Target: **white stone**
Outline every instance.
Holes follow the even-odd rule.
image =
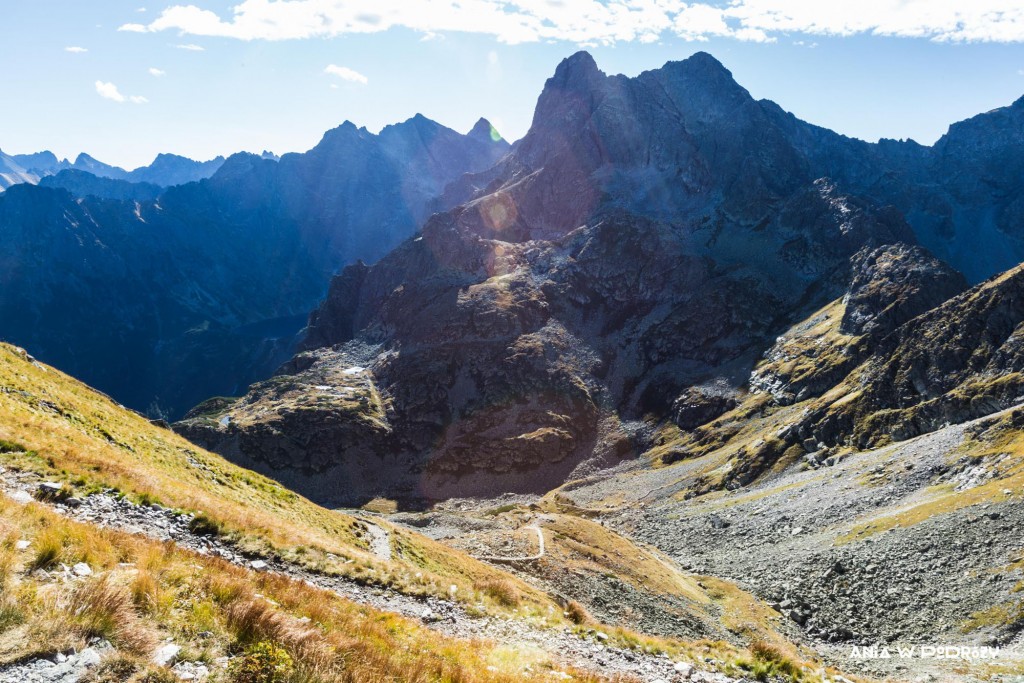
[[[692,674],[693,670],[693,666],[691,664],[683,662],[679,662],[674,665],[674,671],[678,674],[684,678],[688,678]]]
[[[173,663],[182,648],[172,643],[170,643],[161,647],[154,652],[152,658],[152,662],[159,666],[167,666]]]
[[[12,492],[8,495],[12,500],[20,504],[26,504],[32,502],[33,500],[32,496],[28,492],[21,490],[16,491]]]
[[[82,577],[86,577],[90,576],[94,573],[87,563],[78,563],[72,567],[72,572],[77,576]]]
[[[792,529],[791,534],[792,535],[797,535],[803,532],[803,528],[801,527],[796,527]]]
[[[90,668],[98,666],[101,662],[101,656],[94,648],[88,648],[83,650],[78,657],[78,664],[83,667]]]
[[[15,545],[16,550],[23,551],[29,548],[31,544],[31,542],[27,540],[18,540]]]
[[[250,562],[250,567],[254,570],[259,571],[263,571],[267,569],[269,565],[265,561],[259,560],[254,561]]]
[[[603,641],[607,641],[610,637],[605,633],[601,631],[596,631],[595,636],[598,640]]]

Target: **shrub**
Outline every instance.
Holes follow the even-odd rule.
[[[17,443],[1,439],[0,440],[0,453],[14,453],[27,452],[28,449]]]
[[[218,536],[223,534],[223,525],[218,521],[210,517],[204,513],[198,513],[189,523],[188,527],[191,532],[198,535],[213,536]]]
[[[229,667],[230,680],[234,683],[285,683],[294,666],[291,658],[285,650],[269,641],[261,641],[250,648],[244,655],[233,660]]]
[[[128,681],[139,671],[139,661],[132,657],[117,654],[106,659],[95,669],[82,679],[82,683],[123,683]]]

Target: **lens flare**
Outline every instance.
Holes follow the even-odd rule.
[[[514,201],[507,193],[499,192],[482,199],[480,205],[480,214],[489,229],[496,232],[501,232],[515,223],[518,215]]]

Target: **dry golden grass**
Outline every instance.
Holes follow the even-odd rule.
[[[515,582],[507,579],[495,579],[487,582],[481,587],[483,592],[494,600],[499,604],[511,608],[518,607],[522,599],[517,586]]]
[[[72,593],[65,609],[69,616],[69,620],[79,630],[84,638],[98,637],[106,639],[119,649],[131,654],[145,655],[152,650],[156,642],[155,633],[138,617],[131,595],[127,589],[113,580],[109,574],[83,582],[77,586]]]
[[[644,591],[682,597],[695,604],[710,602],[694,579],[675,568],[673,564],[654,550],[642,547],[595,521],[568,514],[548,513],[542,526],[547,532],[547,560],[570,570],[583,570],[602,575],[610,574]]]
[[[541,592],[492,567],[410,531],[391,529],[397,548],[393,562],[377,561],[357,534],[354,517],[321,508],[270,479],[234,465],[127,410],[83,384],[51,368],[29,362],[19,349],[0,343],[0,384],[6,388],[0,406],[0,465],[35,472],[44,477],[62,481],[78,494],[111,487],[140,502],[154,502],[197,514],[197,532],[223,534],[244,550],[277,555],[316,570],[343,574],[368,583],[391,586],[408,593],[447,595],[450,584],[457,584],[459,597],[483,601],[486,608],[504,612],[508,608],[481,589],[498,581],[513,581],[525,607],[535,614],[544,614],[553,603]],[[37,568],[86,559],[69,557],[66,540],[57,532],[39,539],[34,547]]]
[[[94,576],[69,582],[55,581],[29,567],[31,553],[9,555],[1,599],[13,597],[23,613],[21,623],[8,628],[0,642],[0,663],[85,645],[87,638],[102,637],[111,641],[120,653],[92,675],[93,681],[164,680],[168,675],[149,668],[145,661],[156,644],[170,637],[192,658],[212,663],[219,656],[244,653],[264,641],[284,650],[295,667],[288,681],[320,682],[503,683],[551,680],[547,673],[554,664],[547,657],[531,672],[523,671],[521,661],[507,652],[516,644],[505,643],[499,648],[493,643],[459,641],[442,636],[413,621],[365,607],[281,575],[256,573],[166,544],[70,521],[33,504],[24,507],[0,498],[0,538],[9,538],[12,530],[34,542],[41,534],[56,533],[62,541],[62,552],[82,558],[95,546],[104,550],[90,555]],[[591,683],[602,679],[573,670],[574,680]],[[527,646],[522,659],[537,662],[537,653]]]

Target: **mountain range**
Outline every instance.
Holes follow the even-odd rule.
[[[46,151],[30,154],[8,155],[0,151],[0,192],[15,184],[38,184],[44,179],[68,170],[88,173],[96,177],[150,184],[167,187],[205,179],[213,175],[226,160],[221,156],[205,162],[199,162],[175,154],[161,154],[148,166],[140,167],[130,172],[118,167],[105,164],[84,153],[80,154],[73,162],[58,159],[52,152]]]
[[[935,279],[924,294],[902,293],[908,303],[890,318],[876,311],[879,296],[864,298],[865,317],[886,332],[978,281],[1024,259],[1020,233],[1008,218],[1024,187],[1008,159],[1021,157],[1024,102],[957,124],[931,149],[909,141],[859,142],[800,121],[771,102],[754,100],[719,62],[705,52],[632,78],[605,75],[586,52],[563,61],[543,88],[529,132],[496,165],[449,184],[423,229],[372,266],[351,265],[333,280],[326,300],[312,316],[299,355],[240,399],[202,405],[178,428],[192,439],[273,476],[327,504],[360,504],[380,494],[413,502],[514,491],[538,493],[654,448],[658,423],[696,427],[713,420],[750,390],[789,382],[753,372],[782,332],[856,287],[865,259],[909,261]],[[842,349],[847,358],[824,379],[802,380],[821,394],[866,356]],[[868,439],[849,426],[834,427],[823,441],[831,445]],[[782,451],[816,428],[810,426],[794,431]],[[753,455],[760,474],[777,456]],[[1004,405],[1014,392],[1008,387],[986,410]],[[694,387],[718,387],[697,401]],[[891,379],[878,382],[879,392],[892,391]],[[783,391],[812,396],[799,385]],[[904,285],[881,285],[886,295]]]
[[[605,74],[585,51],[563,60],[542,89],[528,134],[510,146],[483,118],[465,136],[418,115],[375,134],[346,121],[303,154],[230,156],[206,178],[165,185],[176,159],[162,154],[157,174],[119,173],[86,158],[78,168],[56,168],[47,154],[4,159],[15,183],[0,195],[0,335],[26,349],[0,344],[0,529],[0,675],[38,680],[37,633],[59,634],[69,647],[114,648],[135,672],[152,668],[155,644],[186,644],[183,674],[220,667],[229,675],[270,655],[303,680],[609,680],[637,674],[647,681],[849,681],[839,670],[878,680],[1012,681],[1024,671],[1024,566],[1018,532],[1024,517],[1024,99],[955,124],[931,147],[908,140],[858,141],[800,120],[769,100],[756,100],[706,52],[632,77]],[[991,660],[864,657],[859,647],[920,647],[948,643],[1000,649]],[[101,609],[78,594],[96,568],[116,593],[117,617],[82,622]],[[42,362],[71,372],[112,395],[110,400]],[[153,635],[145,642],[126,638],[123,621]],[[8,580],[26,597],[12,609]]]
[[[414,232],[430,201],[461,174],[490,167],[509,147],[484,121],[465,136],[418,116],[374,135],[349,123],[328,132],[313,150],[279,159],[242,153],[229,158],[207,179],[161,189],[158,183],[133,182],[175,167],[175,158],[163,154],[151,168],[112,178],[68,168],[35,184],[10,186],[0,197],[0,236],[5,254],[0,272],[0,308],[6,340],[30,347],[40,358],[64,368],[137,409],[174,418],[210,394],[235,393],[289,357],[292,340],[325,292],[330,275],[349,262],[376,259]]]

